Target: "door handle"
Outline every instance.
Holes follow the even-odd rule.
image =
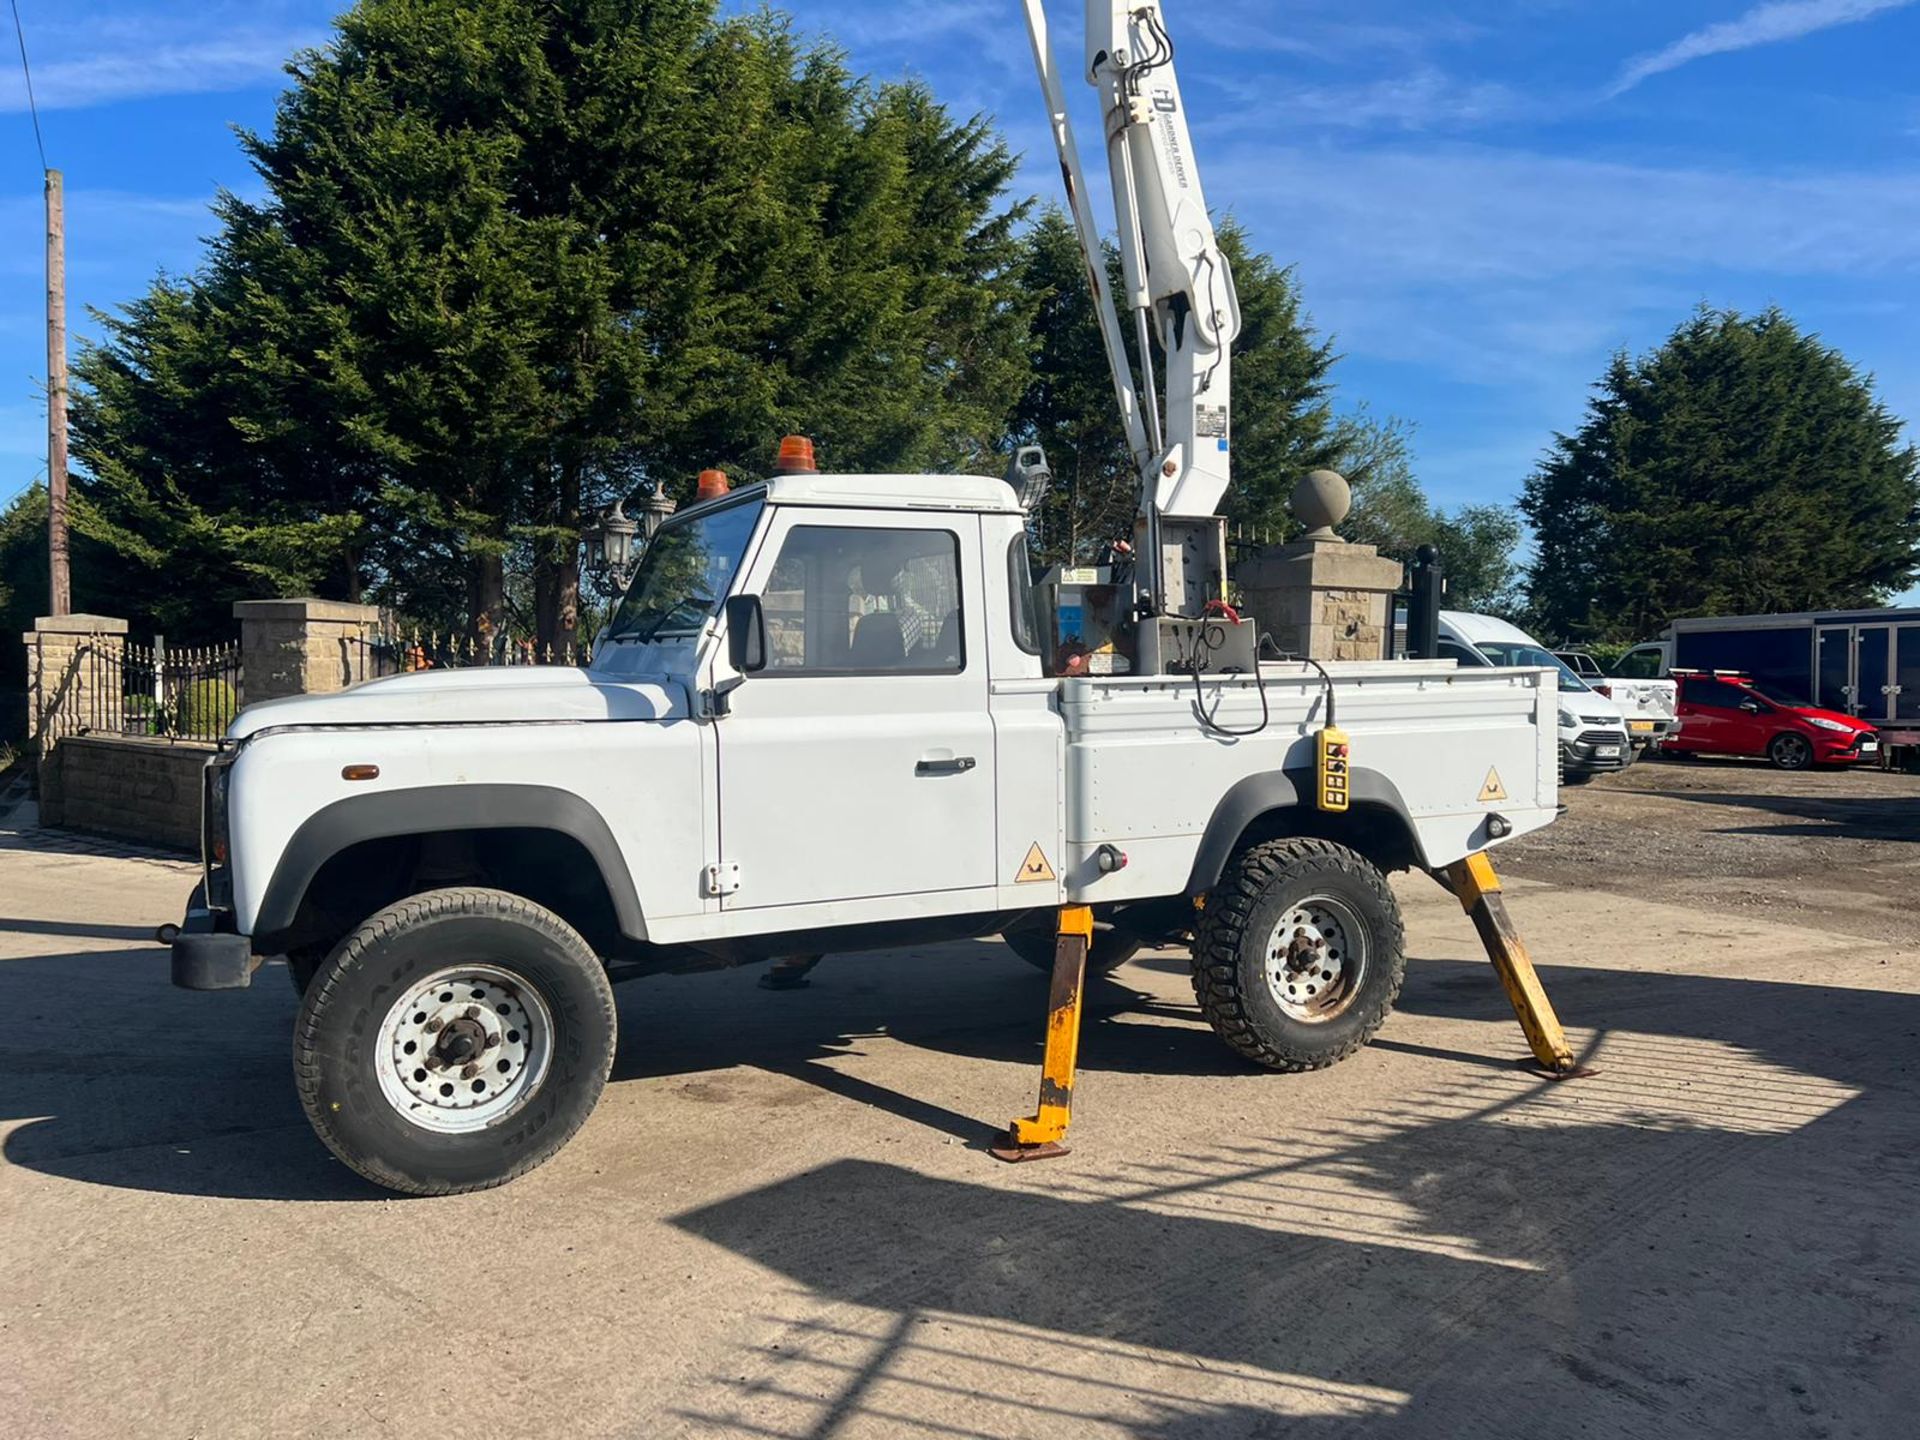
[[[949,759],[924,759],[918,762],[915,772],[917,776],[930,776],[964,774],[977,768],[977,760],[972,757],[960,757]]]

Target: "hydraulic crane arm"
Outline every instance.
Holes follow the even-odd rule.
[[[1049,126],[1059,157],[1070,210],[1088,270],[1088,277],[1127,441],[1137,469],[1144,475],[1158,459],[1158,445],[1150,443],[1141,418],[1139,402],[1110,285],[1098,226],[1083,178],[1082,164],[1067,110],[1064,90],[1050,41],[1043,0],[1024,0],[1035,61],[1049,115]]]
[[[1105,278],[1104,260],[1048,36],[1043,0],[1025,0],[1028,26],[1081,244],[1086,257],[1129,442],[1142,464],[1141,506],[1155,551],[1160,518],[1203,520],[1214,516],[1231,480],[1231,348],[1242,322],[1230,266],[1220,250],[1201,186],[1168,33],[1156,0],[1086,0],[1086,77],[1100,95],[1127,304],[1138,325],[1142,385],[1136,389]],[[1162,414],[1154,369],[1156,347],[1165,361],[1165,408]],[[1146,435],[1134,412],[1141,394],[1145,397]]]

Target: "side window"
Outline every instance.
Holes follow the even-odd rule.
[[[1692,704],[1720,709],[1737,709],[1751,698],[1745,690],[1716,680],[1704,679],[1693,679],[1688,682],[1687,699]]]
[[[1660,653],[1657,648],[1647,647],[1630,651],[1620,659],[1614,668],[1616,678],[1645,680],[1659,678]]]
[[[1461,667],[1484,667],[1489,663],[1474,651],[1453,641],[1442,639],[1438,645],[1439,658],[1455,660]]]
[[[768,675],[897,673],[918,674],[958,673],[965,668],[957,535],[952,531],[814,526],[797,526],[787,534],[761,597],[768,633]]]
[[[1015,536],[1008,547],[1008,570],[1012,636],[1019,649],[1028,654],[1037,656],[1042,653],[1035,592],[1027,538],[1024,532]]]

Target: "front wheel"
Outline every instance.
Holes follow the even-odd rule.
[[[1799,733],[1788,731],[1776,735],[1768,746],[1768,758],[1775,767],[1784,771],[1796,771],[1810,768],[1814,760],[1813,746]]]
[[[1240,1054],[1270,1069],[1295,1072],[1324,1068],[1348,1056],[1372,1038],[1389,1014],[1405,977],[1404,932],[1398,905],[1381,872],[1356,852],[1330,841],[1305,838],[1272,841],[1251,848],[1231,863],[1202,912],[1193,947],[1193,985],[1201,1010],[1217,1034]]]
[[[315,1131],[340,1160],[376,1184],[409,1194],[448,1194],[494,1187],[542,1164],[571,1138],[596,1105],[613,1060],[617,1020],[605,968],[583,939],[558,916],[516,895],[463,887],[415,895],[375,914],[344,941],[305,993],[295,1029],[296,1088]]]

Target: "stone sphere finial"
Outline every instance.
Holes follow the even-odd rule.
[[[1351,509],[1351,489],[1344,477],[1331,469],[1320,469],[1307,474],[1296,485],[1290,498],[1290,507],[1295,517],[1309,527],[1304,539],[1313,540],[1338,539],[1334,527],[1347,517]]]

